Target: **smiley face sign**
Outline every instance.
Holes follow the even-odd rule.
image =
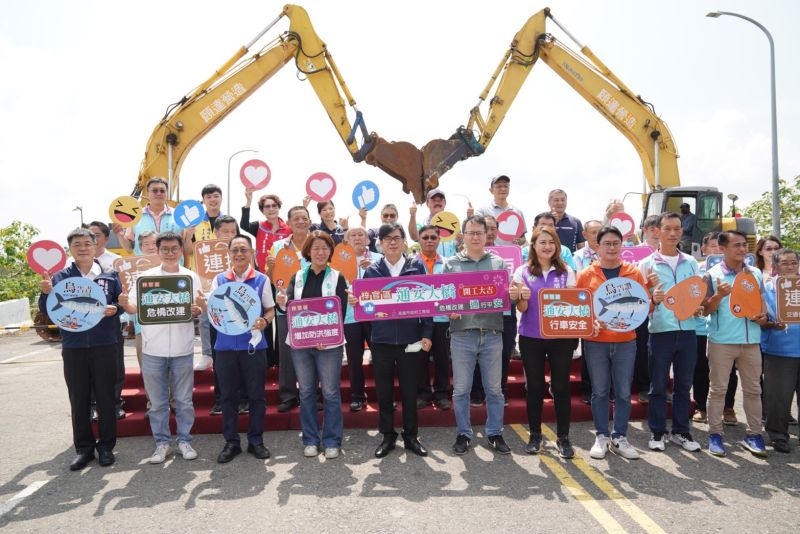
[[[258,190],[265,188],[268,184],[271,178],[271,171],[264,161],[257,159],[251,159],[243,164],[240,170],[240,179],[244,186],[249,189]]]
[[[30,267],[39,274],[52,273],[59,271],[65,266],[67,258],[65,251],[58,243],[50,240],[41,240],[32,244],[27,253],[27,260]]]
[[[519,214],[513,211],[505,211],[496,218],[498,227],[496,236],[505,241],[512,241],[520,237],[525,231],[523,218]]]
[[[112,222],[124,227],[131,227],[137,224],[141,218],[143,209],[139,201],[135,198],[131,196],[120,196],[113,200],[109,206],[109,216]]]
[[[625,240],[633,234],[635,229],[635,224],[633,219],[629,214],[622,212],[618,212],[611,216],[609,223],[609,225],[618,229],[622,234]]]
[[[442,211],[431,217],[431,224],[437,228],[441,242],[448,242],[454,240],[460,233],[460,223],[458,218],[455,214],[446,211]]]
[[[321,172],[310,175],[306,183],[306,192],[315,202],[324,202],[330,200],[334,195],[336,191],[336,183],[333,177],[326,173]]]

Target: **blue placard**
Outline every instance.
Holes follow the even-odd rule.
[[[173,215],[173,219],[178,226],[182,228],[186,228],[191,226],[195,226],[201,223],[205,218],[205,210],[201,202],[194,200],[186,200],[181,202],[174,208]]]
[[[353,190],[352,198],[355,206],[359,210],[363,208],[369,211],[375,208],[378,204],[380,195],[377,184],[369,180],[365,180],[358,183]]]
[[[706,257],[706,271],[723,261],[725,255],[719,254],[711,255]],[[753,253],[748,253],[745,257],[744,262],[748,267],[756,268],[756,258]]]
[[[598,320],[606,323],[606,328],[615,332],[627,332],[632,331],[642,324],[649,314],[650,302],[649,292],[639,283],[631,279],[623,277],[617,277],[606,281],[594,291],[593,304],[595,316]]]
[[[229,282],[218,287],[210,295],[207,303],[209,319],[212,326],[222,333],[233,336],[245,333],[252,329],[261,312],[261,300],[253,288],[241,282]]]
[[[70,277],[58,283],[47,297],[46,306],[48,315],[52,322],[60,328],[73,332],[81,332],[91,329],[101,321],[106,307],[107,299],[105,294],[100,286],[87,278],[77,277]]]

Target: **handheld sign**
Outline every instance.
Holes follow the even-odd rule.
[[[315,202],[324,202],[331,199],[334,195],[336,191],[336,183],[333,177],[326,173],[321,172],[310,175],[306,183],[306,192]]]
[[[196,242],[194,246],[194,255],[196,263],[196,271],[201,280],[203,292],[208,292],[215,277],[219,274],[228,271],[231,267],[231,263],[228,251],[228,240],[210,240],[204,241]]]
[[[253,288],[241,282],[230,282],[218,286],[209,296],[207,305],[210,324],[219,332],[233,336],[243,334],[252,329],[261,312],[261,300]]]
[[[378,204],[380,195],[378,187],[373,181],[365,180],[358,183],[355,187],[352,194],[353,203],[357,209],[365,209],[369,211],[375,208]]]
[[[186,200],[179,203],[174,209],[173,214],[173,218],[175,222],[179,227],[184,228],[200,224],[205,219],[205,209],[200,201],[193,200]]]
[[[642,285],[635,281],[624,277],[617,277],[606,281],[595,290],[593,300],[595,315],[598,320],[605,322],[608,329],[617,332],[627,332],[632,331],[642,324],[649,314],[650,297],[648,292]]]
[[[446,211],[442,211],[431,217],[431,224],[436,227],[440,237],[440,242],[447,242],[456,239],[460,232],[460,225],[458,217],[454,214]]]
[[[192,278],[188,275],[170,275],[168,276],[140,276],[137,280],[137,314],[140,324],[144,325],[167,324],[189,322],[193,320],[192,308],[193,296]]]
[[[503,259],[510,276],[512,276],[518,267],[522,265],[522,257],[521,248],[517,246],[501,245],[499,246],[489,246],[485,247],[486,250],[494,253]]]
[[[294,300],[287,305],[288,344],[295,349],[314,347],[318,344],[326,346],[337,346],[344,343],[344,334],[342,321],[341,302],[338,296],[324,297]]]
[[[544,338],[574,338],[591,337],[593,333],[593,314],[591,293],[586,289],[563,288],[542,288],[539,293],[539,308],[540,332]]]
[[[724,256],[720,254],[716,254],[714,255],[710,255],[706,257],[705,263],[706,271],[710,270],[710,269],[723,261]]]
[[[621,246],[619,259],[637,265],[639,261],[643,260],[653,254],[654,250],[650,247],[646,245],[638,245],[640,246],[622,247]]]
[[[779,276],[776,280],[775,284],[777,309],[777,320],[783,323],[800,323],[800,276]]]
[[[62,246],[55,242],[50,240],[41,240],[32,244],[27,252],[27,261],[32,270],[42,275],[46,273],[54,273],[64,268],[67,258],[66,254]]]
[[[622,234],[625,240],[633,234],[635,229],[635,223],[631,215],[624,212],[619,212],[612,215],[609,221],[609,225],[618,229]]]
[[[352,283],[358,274],[357,256],[353,248],[349,244],[341,243],[335,246],[330,263],[331,268],[339,272],[344,276],[348,283]]]
[[[730,295],[729,304],[731,312],[735,317],[746,318],[751,318],[762,313],[762,297],[758,281],[752,273],[748,272],[740,272],[736,276],[732,285],[732,290]]]
[[[102,288],[96,283],[86,278],[78,277],[71,277],[61,281],[53,288],[46,301],[47,314],[52,322],[60,328],[73,332],[80,332],[88,330],[95,326],[102,320],[107,300]]]
[[[291,280],[295,273],[299,271],[301,267],[301,262],[297,255],[293,250],[287,248],[283,248],[276,254],[276,259],[271,278],[273,284],[280,289],[287,289]]]
[[[685,279],[674,286],[665,294],[663,304],[666,308],[673,312],[679,321],[683,321],[691,318],[702,304],[706,297],[707,293],[707,286],[702,277],[696,275]]]
[[[114,260],[113,267],[118,274],[125,293],[130,293],[135,287],[136,281],[141,273],[149,269],[157,266],[161,264],[161,258],[157,255],[145,255],[141,256],[133,256],[121,257]]]
[[[137,224],[142,215],[143,208],[138,200],[131,196],[120,196],[113,200],[109,206],[109,216],[112,222],[116,223],[124,227],[131,227]]]
[[[264,161],[257,159],[251,159],[243,164],[240,170],[240,180],[246,188],[257,190],[264,189],[268,184],[271,178],[271,173],[270,169]]]
[[[498,227],[497,232],[497,237],[507,241],[511,241],[520,237],[525,231],[523,218],[519,214],[513,211],[507,211],[502,213],[496,218]]]

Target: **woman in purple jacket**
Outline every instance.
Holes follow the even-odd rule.
[[[539,290],[546,288],[566,288],[575,286],[575,272],[560,258],[561,244],[555,229],[540,227],[533,231],[527,263],[516,270],[510,290],[511,299],[516,301],[517,308],[522,314],[519,326],[519,344],[527,381],[527,410],[530,432],[530,438],[525,450],[529,454],[537,454],[541,449],[541,419],[545,387],[545,358],[550,362],[551,391],[554,399],[557,423],[557,449],[562,458],[573,458],[574,451],[569,441],[569,431],[571,408],[569,376],[574,344],[572,339],[546,339],[541,335],[538,299]]]

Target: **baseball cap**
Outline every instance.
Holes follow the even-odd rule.
[[[437,195],[444,197],[442,198],[446,198],[444,193],[441,189],[437,188],[433,188],[435,189],[431,189],[427,194],[427,198],[428,200]]]
[[[500,180],[504,180],[510,183],[510,179],[508,176],[504,175],[499,175],[497,176],[496,176],[491,179],[490,186],[496,185],[494,184]]]
[[[688,208],[691,206],[687,203],[682,203],[680,206],[680,208],[686,207]]]

